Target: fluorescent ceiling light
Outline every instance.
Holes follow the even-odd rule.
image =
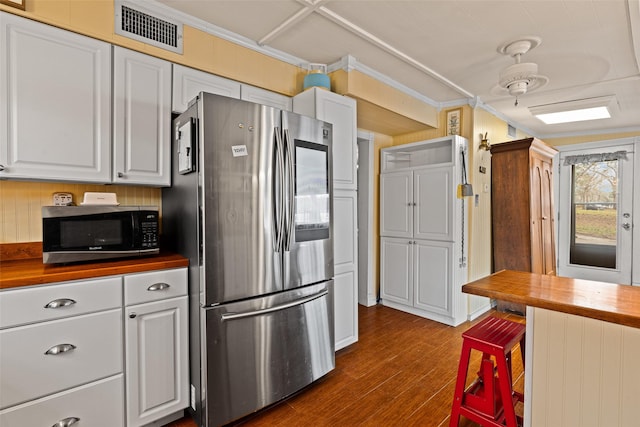
[[[611,118],[612,109],[618,104],[614,96],[607,96],[605,97],[591,98],[545,105],[529,107],[530,112],[540,120],[546,124],[554,124]]]

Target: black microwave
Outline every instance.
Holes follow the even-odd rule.
[[[115,206],[88,205],[84,206],[46,206],[42,208],[43,260],[44,264],[59,263],[67,263],[94,260],[103,260],[115,258],[146,255],[159,253],[159,213],[157,207],[141,206]]]

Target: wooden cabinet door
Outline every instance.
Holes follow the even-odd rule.
[[[381,263],[381,299],[403,304],[409,306],[413,306],[413,241],[407,239],[382,237],[380,247]]]
[[[551,162],[542,160],[541,165],[541,204],[542,220],[541,224],[543,259],[543,274],[555,274],[556,270],[555,239],[555,225],[553,195],[553,183],[552,166]]]
[[[412,171],[403,171],[401,172],[386,173],[380,175],[380,236],[403,237],[409,238],[413,237],[414,212],[413,201],[413,189],[414,183]]]
[[[452,292],[454,280],[451,276],[453,271],[453,243],[449,242],[429,241],[416,240],[413,246],[414,256],[413,264],[415,288],[414,306],[427,311],[447,316],[452,315]]]
[[[6,13],[0,13],[0,122],[0,178],[14,178],[107,183],[111,181],[111,46],[107,43]]]
[[[453,176],[453,168],[449,166],[439,167],[415,170],[413,179],[414,193],[414,216],[413,237],[417,239],[430,239],[444,241],[452,241],[454,234],[453,228],[454,222],[453,202],[455,197],[455,192]]]
[[[167,61],[115,46],[114,51],[114,175],[113,179],[116,183],[166,186],[170,185],[171,109],[171,64]]]
[[[126,368],[127,426],[132,427],[146,425],[158,419],[186,408],[189,402],[188,383],[188,296],[181,297],[126,307],[125,313],[125,337],[126,347],[125,358]]]

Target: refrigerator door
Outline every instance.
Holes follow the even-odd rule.
[[[312,118],[291,113],[283,112],[282,122],[284,130],[283,137],[287,155],[285,161],[285,172],[288,176],[285,187],[285,240],[283,257],[284,267],[284,289],[290,289],[331,279],[334,273],[333,242],[331,147],[332,125]]]
[[[280,110],[265,106],[201,92],[198,112],[200,143],[200,204],[203,241],[202,256],[205,275],[203,282],[203,305],[207,306],[272,293],[282,290],[282,255],[278,250],[283,220],[280,206],[283,202],[279,181],[283,179],[284,155],[281,149],[280,136],[281,121]]]
[[[206,325],[206,375],[208,387],[206,402],[206,426],[223,425],[278,401],[296,392],[335,368],[333,321],[333,282],[330,281],[268,296],[204,309]]]

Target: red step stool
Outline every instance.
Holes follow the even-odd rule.
[[[450,427],[457,427],[461,415],[483,426],[502,427],[515,427],[522,424],[522,418],[515,415],[515,406],[518,401],[524,402],[524,394],[513,391],[512,382],[511,350],[519,341],[523,365],[525,360],[525,325],[497,317],[488,317],[466,331],[462,334],[463,343],[450,419]],[[483,353],[477,379],[465,390],[468,369],[471,350],[477,350]],[[495,365],[491,357],[495,358]]]

